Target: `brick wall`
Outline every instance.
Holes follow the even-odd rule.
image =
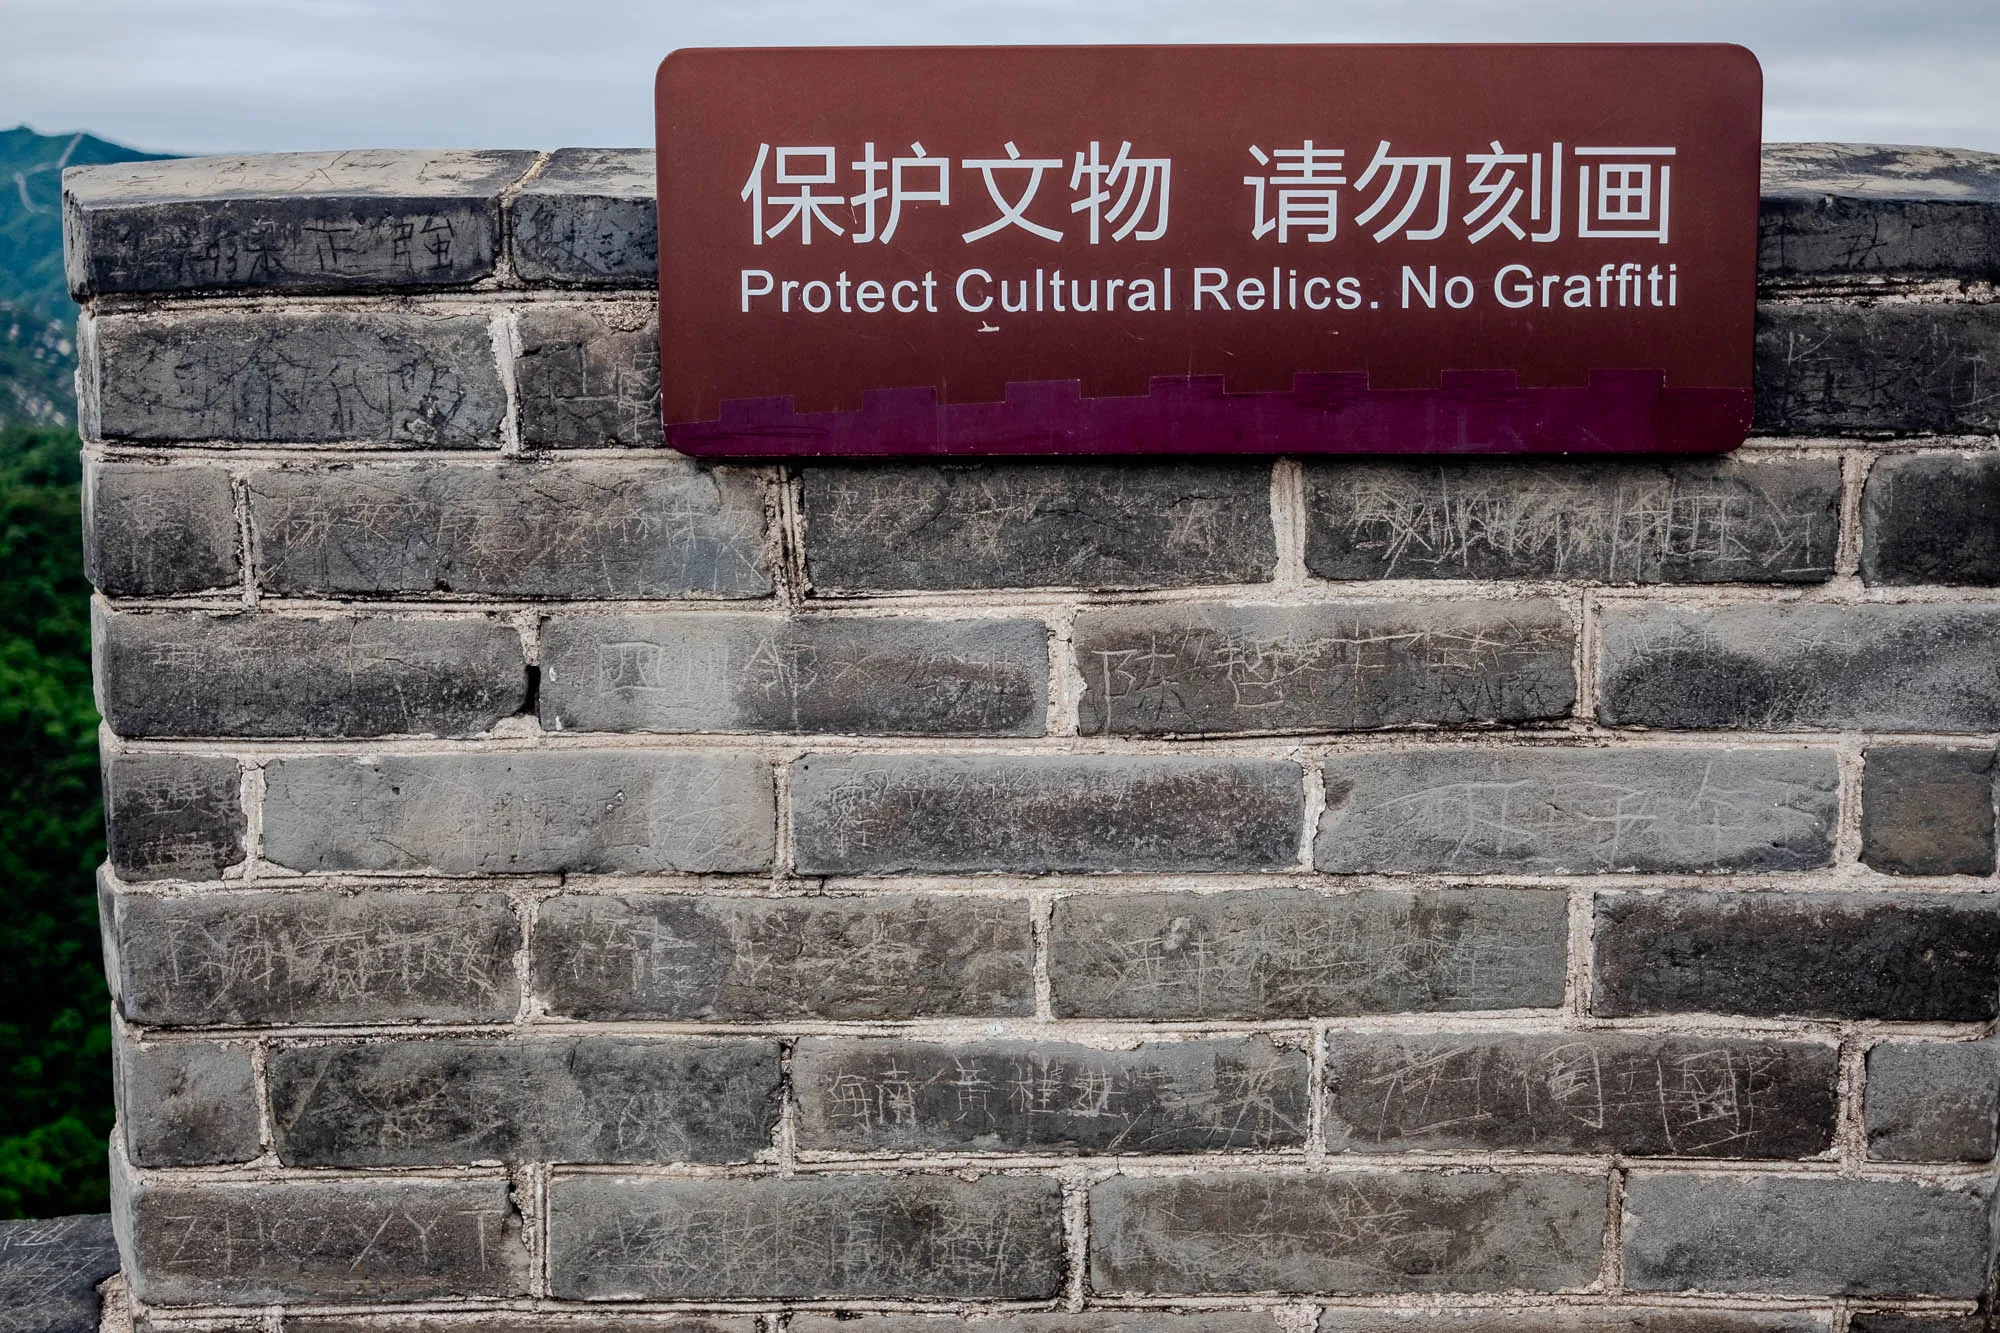
[[[1794,145],[1767,160],[1757,439],[1726,460],[1077,462],[702,468],[659,447],[649,153],[349,153],[83,169],[67,175],[69,273],[84,303],[82,397],[110,841],[101,899],[117,1012],[117,1218],[138,1321],[157,1330],[681,1330],[685,1333],[926,1333],[942,1313],[999,1333],[1381,1333],[1437,1322],[1468,1332],[1961,1333],[1988,1290],[2000,983],[1993,788],[2000,707],[2000,160]]]

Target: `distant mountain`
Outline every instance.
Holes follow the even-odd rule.
[[[74,421],[74,310],[68,299],[61,252],[60,174],[64,167],[156,159],[170,155],[139,152],[87,134],[41,135],[24,125],[0,132],[0,424],[12,421],[57,425]]]

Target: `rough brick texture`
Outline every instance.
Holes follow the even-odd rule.
[[[225,757],[180,753],[114,753],[106,753],[102,763],[108,864],[119,876],[131,880],[176,879],[211,880],[245,859],[246,817],[241,802],[242,777],[238,761]]]
[[[650,285],[657,277],[658,232],[654,151],[571,148],[558,150],[515,196],[510,206],[511,252],[516,272],[529,281],[636,286]]]
[[[1995,863],[1995,751],[1990,747],[1872,746],[1866,751],[1862,785],[1861,860],[1876,870],[1902,875],[1991,874]]]
[[[1977,1043],[1881,1043],[1868,1050],[1866,1117],[1869,1156],[1880,1160],[1920,1162],[1985,1161],[1995,1156],[1996,1116],[2000,1116],[2000,1046],[1991,1040]]]
[[[184,594],[236,584],[241,578],[240,546],[232,484],[227,470],[211,466],[174,466],[92,462],[86,465],[84,486],[85,572],[91,583],[107,595],[149,597]]]
[[[259,1104],[254,1084],[251,1049],[246,1045],[191,1042],[141,1044],[122,1031],[114,1032],[114,1083],[126,1154],[135,1165],[151,1167],[211,1165],[249,1161],[260,1153]]]
[[[1862,494],[1861,572],[1869,583],[1901,586],[1930,584],[1992,586],[2000,583],[2000,454],[1932,454],[1885,457],[1874,464]]]

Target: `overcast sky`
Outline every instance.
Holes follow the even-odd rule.
[[[45,133],[84,129],[145,149],[186,152],[425,146],[649,146],[651,72],[671,48],[695,45],[906,43],[1710,40],[1740,41],[1759,55],[1766,74],[1765,137],[1930,144],[2000,150],[2000,0],[665,0],[649,4],[594,0],[0,0],[0,129],[22,121]]]

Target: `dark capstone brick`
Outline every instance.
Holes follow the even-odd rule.
[[[1401,1173],[1199,1174],[1181,1177],[1115,1177],[1091,1187],[1090,1283],[1094,1292],[1160,1295],[1238,1292],[1328,1292],[1558,1290],[1580,1287],[1596,1279],[1601,1262],[1607,1185],[1601,1176]]]
[[[901,735],[1041,735],[1045,729],[1050,680],[1046,625],[1037,620],[791,617],[683,614],[558,616],[545,623],[540,641],[542,725],[553,730],[683,732],[783,731]]]
[[[488,892],[345,891],[313,885],[300,890],[162,897],[120,892],[111,899],[107,914],[120,1009],[128,1021],[152,1026],[247,1025],[276,1023],[489,1022],[512,1020],[520,1003],[513,958],[520,945],[520,928],[506,897]]]
[[[1991,1040],[1977,1043],[1884,1042],[1868,1050],[1865,1101],[1869,1156],[1881,1161],[1988,1161],[1995,1155],[1996,1117],[2000,1115],[2000,1045]]]
[[[1812,1157],[1832,1145],[1836,1107],[1837,1052],[1832,1045],[1594,1032],[1491,1036],[1469,1033],[1406,1036],[1330,1033],[1326,1061],[1328,1147],[1339,1152],[1484,1150],[1738,1158]]]
[[[507,405],[485,316],[347,310],[336,314],[259,310],[87,316],[79,322],[79,415],[86,436],[111,440],[262,443],[275,444],[338,442],[393,447],[453,448],[495,446]]]
[[[2000,304],[1900,303],[1877,305],[1759,302],[1756,341],[1756,430],[1772,433],[1829,435],[1856,432],[1933,433],[1993,433],[2000,428],[2000,401],[1989,391],[1989,367],[2000,353]]]
[[[1285,607],[1151,605],[1082,611],[1074,629],[1075,660],[1086,689],[1078,708],[1082,733],[1156,734],[1308,731],[1543,720],[1567,715],[1575,699],[1574,640],[1567,612],[1552,600],[1517,602],[1354,603]]]
[[[1912,1183],[1768,1174],[1721,1176],[1636,1172],[1629,1178],[1623,1204],[1626,1284],[1638,1291],[1732,1291],[1812,1295],[1885,1295],[1971,1298],[1981,1293],[1988,1263],[1986,1201],[1974,1193]]]
[[[123,1128],[127,1153],[134,1164],[143,1167],[195,1166],[249,1161],[260,1153],[259,1101],[254,1087],[250,1052],[248,1046],[195,1042],[138,1044],[121,1029],[114,1031],[114,1068],[119,1125]]]
[[[246,817],[241,804],[241,776],[236,759],[218,756],[106,752],[101,758],[105,806],[107,859],[120,878],[130,881],[161,879],[212,879],[245,859]]]
[[[1804,1310],[1728,1310],[1713,1308],[1649,1308],[1625,1306],[1547,1306],[1534,1308],[1478,1307],[1420,1311],[1358,1307],[1331,1307],[1321,1310],[1316,1333],[1411,1333],[1420,1328],[1430,1333],[1825,1333],[1827,1322],[1815,1312]]]
[[[529,305],[519,315],[519,354],[515,363],[521,439],[527,448],[659,447],[663,442],[659,374],[659,338],[654,305],[640,306],[595,306],[585,309]]]
[[[1248,892],[1065,895],[1055,906],[1049,941],[1054,1010],[1059,1016],[1146,1020],[1295,1018],[1388,1012],[1552,1007],[1562,1003],[1568,926],[1565,894],[1542,890],[1367,891],[1326,896],[1299,889],[1262,889]]]
[[[1145,588],[1262,582],[1271,579],[1275,562],[1267,463],[1188,464],[1122,460],[1116,463],[987,463],[939,465],[814,465],[802,469],[808,572],[817,591],[1028,587]]]
[[[505,1180],[406,1179],[230,1182],[145,1180],[113,1168],[113,1213],[118,1217],[133,1295],[149,1304],[261,1304],[319,1301],[394,1302],[469,1296],[500,1297],[526,1294],[530,1261]]]
[[[1319,870],[1337,873],[1554,873],[1793,870],[1825,866],[1832,856],[1838,772],[1832,751],[1665,747],[1541,748],[1441,745],[1405,751],[1333,755],[1323,763],[1327,798],[1314,849]]]
[[[1768,277],[1892,274],[1987,278],[2000,274],[2000,159],[1988,153],[1924,147],[1827,143],[1766,144],[1763,149],[1758,271]]]
[[[499,195],[534,164],[533,152],[482,150],[405,151],[365,150],[166,160],[73,169],[63,174],[66,271],[76,299],[107,294],[211,289],[358,290],[468,283],[492,274],[500,236]]]
[[[1316,461],[1306,465],[1307,506],[1306,565],[1317,576],[1340,579],[1421,578],[1565,578],[1619,583],[1818,582],[1831,577],[1838,538],[1841,471],[1836,459],[1738,456],[1724,459],[1658,462],[1436,461],[1380,462]]]
[[[91,1214],[28,1220],[0,1221],[0,1328],[7,1333],[98,1333],[101,1313],[97,1285],[120,1270],[120,1260],[109,1215]]]
[[[855,1151],[1020,1150],[1134,1154],[1298,1147],[1305,1143],[1310,1099],[1307,1054],[1279,1050],[1264,1037],[1206,1041],[1148,1042],[1133,1050],[1103,1050],[1060,1042],[994,1041],[954,1044],[885,1039],[803,1039],[792,1057],[791,1081],[799,1106],[798,1143],[801,1148]]]
[[[1885,585],[1939,584],[1989,586],[2000,584],[2000,453],[1966,455],[1910,455],[1882,457],[1870,468],[1862,497],[1861,572],[1867,583]]]
[[[781,1051],[774,1040],[696,1041],[583,1038],[548,1041],[511,1039],[379,1040],[363,1045],[288,1047],[272,1051],[268,1063],[276,1153],[288,1165],[353,1167],[467,1165],[481,1161],[627,1163],[744,1162],[769,1146],[778,1114]]]
[[[1012,1312],[1001,1314],[975,1314],[962,1318],[935,1315],[820,1313],[799,1312],[791,1316],[789,1328],[797,1333],[1281,1333],[1275,1310],[1207,1310],[1184,1312],[1150,1309],[1098,1309],[1080,1314]]]
[[[278,595],[388,595],[437,592],[545,598],[764,597],[772,591],[761,488],[755,476],[735,469],[702,469],[676,457],[641,462],[597,460],[482,463],[369,463],[252,471],[247,479],[258,586]]]
[[[795,863],[800,873],[989,872],[1244,871],[1288,868],[1296,863],[1303,816],[1302,774],[1297,764],[1280,761],[1138,756],[1020,757],[816,756],[791,764]]]
[[[1593,1011],[1605,1015],[1688,1012],[1925,1022],[1981,1022],[2000,1016],[2000,900],[1993,895],[1924,895],[1865,893],[1718,893],[1677,890],[1659,894],[1600,894],[1597,898]]]
[[[1703,729],[1937,731],[2000,731],[2000,608],[1938,605],[1765,605],[1696,610],[1659,606],[1609,607],[1603,614],[1599,660],[1599,717],[1608,724]]]
[[[562,895],[541,902],[531,954],[535,990],[553,1014],[591,1020],[634,1019],[769,1021],[793,1018],[863,1021],[940,1017],[1025,1016],[1034,1010],[1031,929],[1024,902],[949,895],[889,894],[865,897],[762,898],[653,894]]]
[[[658,228],[656,203],[657,171],[653,149],[566,148],[558,150],[509,203],[512,260],[517,274],[526,281],[651,286],[657,281]]]
[[[195,612],[121,612],[93,607],[93,644],[99,697],[108,725],[125,737],[244,736],[370,737],[396,734],[477,735],[522,709],[527,697],[527,674],[520,633],[506,621],[483,616],[444,619],[373,616],[314,616]]]
[[[787,1179],[638,1180],[604,1176],[558,1177],[549,1188],[550,1284],[557,1298],[711,1301],[836,1298],[1049,1300],[1060,1288],[1064,1269],[1060,1186],[1050,1178],[987,1176],[974,1181],[928,1176],[887,1177],[804,1175]]]
[[[1991,747],[1963,748],[1908,746],[1870,746],[1865,753],[1861,814],[1862,862],[1886,873],[1914,875],[1991,874],[1995,864],[1995,752]]]
[[[747,872],[769,868],[775,845],[776,823],[772,772],[763,758],[748,752],[596,751],[563,749],[522,752],[462,752],[421,755],[308,756],[276,758],[265,766],[264,853],[277,865],[300,870],[428,870],[446,874],[605,872]]]
[[[1990,1333],[1990,1323],[1984,1316],[1947,1314],[1931,1311],[1909,1314],[1880,1311],[1856,1311],[1851,1315],[1849,1326],[1850,1333]]]
[[[85,573],[93,585],[108,596],[167,596],[236,584],[241,578],[238,535],[230,477],[224,469],[210,466],[170,466],[94,461],[86,463],[84,485]]]

